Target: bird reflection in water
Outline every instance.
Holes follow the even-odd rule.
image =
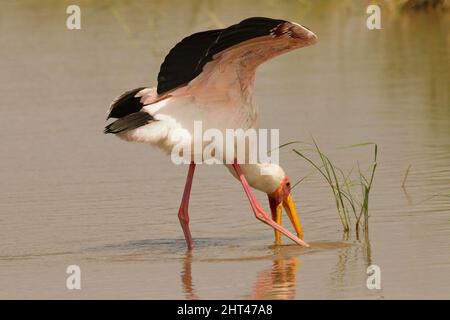
[[[262,271],[258,273],[256,282],[253,289],[250,299],[294,299],[296,294],[296,279],[297,269],[300,264],[299,260],[295,257],[290,259],[284,259],[274,260],[271,268]]]
[[[292,258],[282,259],[274,259],[271,267],[263,270],[257,274],[257,278],[253,288],[252,293],[245,297],[249,299],[294,299],[296,294],[296,275],[300,262],[298,258]],[[192,253],[188,251],[183,260],[183,266],[181,276],[182,289],[186,299],[193,300],[200,299],[195,292],[192,274]]]
[[[185,298],[189,300],[197,300],[198,298],[196,294],[194,292],[194,287],[192,279],[192,251],[188,250],[184,258],[183,264],[183,268],[181,274],[181,281]]]

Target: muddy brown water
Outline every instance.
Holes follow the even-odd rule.
[[[82,12],[82,30],[70,31],[65,27],[67,1],[3,1],[0,16],[1,163],[0,168],[0,298],[135,298],[142,299],[187,298],[377,299],[388,298],[448,298],[450,294],[450,115],[449,92],[450,25],[448,13],[398,13],[393,6],[382,7],[382,30],[369,31],[365,26],[365,7],[358,1],[298,1],[292,2],[264,1],[230,2],[208,1],[105,2],[79,1]],[[165,155],[147,146],[127,143],[102,134],[106,109],[112,98],[124,90],[143,85],[154,85],[159,65],[172,45],[186,34],[230,24],[257,15],[279,17],[305,24],[319,36],[319,44],[287,54],[267,63],[258,70],[255,93],[261,109],[261,127],[280,128],[281,142],[308,140],[311,134],[338,164],[345,167],[370,161],[370,149],[344,150],[336,147],[372,140],[379,144],[379,165],[370,201],[370,231],[368,239],[344,235],[329,191],[319,176],[312,176],[292,191],[311,249],[299,248],[284,238],[285,247],[272,247],[273,232],[254,218],[240,185],[222,166],[200,166],[196,172],[190,205],[191,227],[197,249],[187,254],[177,215],[187,167],[173,165]],[[281,154],[281,164],[294,182],[312,169],[286,148]],[[66,290],[66,268],[73,263],[82,269],[82,290]],[[366,268],[373,263],[381,267],[381,291],[366,288]],[[407,166],[412,165],[405,189],[400,187]],[[257,194],[263,205],[268,208],[265,195]]]

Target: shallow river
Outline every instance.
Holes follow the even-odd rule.
[[[450,298],[450,21],[448,13],[398,13],[393,6],[382,7],[382,30],[367,30],[365,8],[360,1],[285,1],[171,1],[78,1],[82,12],[82,30],[66,30],[67,1],[3,1],[0,13],[0,99],[2,134],[0,145],[0,298],[132,298],[143,299],[186,298],[211,299],[232,298],[333,299]],[[255,94],[260,107],[262,128],[280,128],[281,142],[315,139],[337,164],[347,169],[359,163],[367,167],[372,155],[370,147],[349,150],[338,147],[374,140],[379,146],[378,166],[369,205],[369,234],[358,240],[354,232],[344,235],[330,191],[319,175],[311,175],[292,191],[310,249],[300,248],[283,239],[285,246],[273,247],[273,232],[254,218],[240,184],[222,166],[198,166],[190,204],[191,228],[197,248],[188,254],[177,217],[187,167],[173,165],[164,154],[148,146],[126,143],[103,133],[106,110],[112,98],[127,89],[145,85],[155,85],[158,68],[168,50],[184,36],[197,31],[229,25],[250,16],[270,16],[300,22],[315,32],[320,39],[316,45],[281,56],[263,65],[257,72]],[[310,173],[312,168],[286,147],[281,153],[281,164],[293,182]],[[81,267],[82,290],[66,290],[66,266],[74,264]],[[381,290],[368,290],[366,268],[373,264],[381,268]],[[411,166],[405,189],[401,187],[407,166]],[[257,193],[264,207],[269,208],[265,195]]]

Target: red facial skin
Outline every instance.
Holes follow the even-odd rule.
[[[283,201],[283,200],[287,198],[291,192],[291,185],[289,180],[287,176],[285,176],[282,180],[279,187],[272,193],[268,195],[269,203],[272,215],[273,220],[275,220],[276,216],[276,209]]]

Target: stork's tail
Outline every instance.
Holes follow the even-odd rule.
[[[127,130],[131,130],[147,124],[154,120],[153,116],[148,113],[144,111],[138,111],[140,112],[133,113],[123,117],[113,122],[105,127],[104,132],[106,134],[111,133],[116,134]]]
[[[104,132],[105,134],[110,133],[116,134],[125,131],[134,129],[147,124],[154,120],[153,116],[144,111],[141,111],[144,105],[144,102],[150,103],[156,96],[156,88],[148,88],[140,87],[126,92],[114,99],[110,107],[107,118],[118,118],[118,119],[105,127]]]

